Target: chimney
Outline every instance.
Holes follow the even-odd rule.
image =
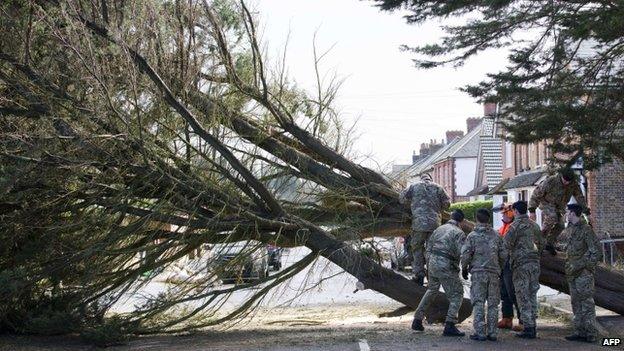
[[[481,118],[469,118],[466,120],[467,126],[467,133],[469,133],[478,126],[481,122]]]
[[[492,102],[488,102],[483,105],[484,109],[484,116],[495,116],[497,111],[497,104]]]
[[[412,164],[415,164],[421,157],[421,156],[416,154],[416,150],[413,151],[412,160]]]
[[[436,144],[430,146],[429,151],[432,155],[434,153],[444,146],[444,144],[440,143],[441,144],[436,143]]]
[[[447,144],[454,140],[457,137],[463,137],[464,134],[463,131],[459,130],[454,130],[452,131],[447,131],[446,134],[446,138]]]

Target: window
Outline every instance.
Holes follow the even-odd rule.
[[[528,161],[527,168],[529,169],[533,169],[538,163],[535,158],[536,154],[535,148],[535,144],[533,143],[532,143],[528,145]]]
[[[512,166],[512,144],[510,141],[506,141],[505,144],[505,168],[511,168]]]

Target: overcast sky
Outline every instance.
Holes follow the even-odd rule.
[[[497,71],[506,64],[502,52],[487,52],[473,59],[461,68],[444,67],[425,71],[414,68],[411,54],[398,50],[401,44],[416,45],[435,41],[442,33],[435,22],[421,26],[407,25],[399,13],[383,13],[366,1],[348,0],[257,0],[255,7],[259,13],[264,41],[271,59],[277,60],[289,33],[290,37],[287,53],[287,66],[290,76],[303,88],[312,90],[315,86],[313,59],[313,38],[316,31],[317,51],[322,52],[332,48],[322,63],[321,70],[330,75],[334,73],[345,80],[339,94],[338,105],[342,116],[348,121],[359,119],[357,129],[360,136],[354,146],[359,153],[373,158],[363,162],[368,165],[377,164],[387,167],[392,164],[410,163],[412,151],[419,149],[420,143],[435,139],[442,139],[446,130],[453,129],[465,130],[466,117],[482,116],[482,106],[456,88],[469,83],[477,83],[489,72]]]

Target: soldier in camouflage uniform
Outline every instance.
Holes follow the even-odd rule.
[[[442,187],[432,182],[431,178],[428,174],[424,174],[421,178],[420,182],[413,184],[401,193],[400,202],[405,204],[409,201],[411,207],[412,219],[411,247],[413,258],[412,269],[416,282],[423,286],[425,271],[424,267],[425,261],[424,253],[425,249],[424,245],[430,235],[441,223],[441,213],[449,208],[450,204],[450,199]]]
[[[497,324],[500,299],[500,278],[501,270],[506,261],[507,255],[501,238],[498,234],[490,225],[491,213],[486,209],[478,209],[476,216],[477,223],[473,231],[467,237],[462,249],[461,255],[462,273],[464,279],[468,279],[468,271],[471,275],[471,284],[470,295],[473,308],[473,320],[474,334],[469,337],[474,340],[483,341],[487,340],[496,341],[498,331]],[[485,307],[487,301],[487,323],[486,318]]]
[[[539,288],[540,258],[544,243],[543,237],[539,227],[536,223],[530,220],[527,214],[527,203],[523,201],[518,201],[512,205],[514,212],[514,221],[511,225],[504,238],[505,246],[509,253],[514,287],[517,300],[520,312],[520,319],[523,323],[524,331],[515,335],[519,337],[533,339],[536,337],[536,322],[538,310],[537,296],[537,292]]]
[[[542,214],[542,232],[547,241],[545,249],[555,256],[556,252],[554,246],[557,238],[564,227],[563,218],[566,206],[573,195],[579,205],[586,209],[586,201],[579,184],[573,171],[568,168],[560,170],[558,174],[552,175],[547,178],[536,188],[531,197],[528,205],[532,220],[535,221],[535,211],[538,206]]]
[[[412,329],[418,331],[424,331],[422,323],[425,312],[433,300],[441,284],[449,301],[449,306],[443,336],[465,336],[455,326],[458,320],[458,313],[462,302],[463,292],[463,287],[459,277],[459,265],[461,250],[465,237],[464,233],[459,226],[464,219],[464,213],[460,210],[454,210],[451,215],[451,220],[436,229],[432,234],[427,243],[426,253],[428,274],[428,284],[427,291],[416,309]]]
[[[569,224],[562,234],[560,240],[567,254],[565,268],[566,277],[568,282],[572,305],[573,315],[574,334],[566,337],[567,340],[576,341],[596,342],[597,338],[594,296],[594,273],[596,265],[603,258],[599,242],[590,225],[580,219],[583,209],[579,204],[570,204],[566,213]]]

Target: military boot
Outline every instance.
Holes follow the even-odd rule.
[[[585,342],[586,341],[586,337],[576,334],[571,334],[573,335],[565,336],[565,338],[566,340],[571,341],[581,341]]]
[[[517,332],[521,332],[525,329],[524,328],[522,321],[518,321],[520,322],[516,325],[513,325],[512,328],[513,331]]]
[[[443,332],[443,336],[457,336],[461,337],[465,335],[465,333],[460,331],[456,328],[455,323],[449,322],[445,322],[445,327]]]
[[[469,338],[472,340],[479,341],[486,341],[487,339],[487,337],[478,335],[477,334],[473,334],[472,336],[471,334]]]
[[[515,334],[516,337],[528,339],[535,339],[536,337],[536,328],[534,327],[527,327],[525,326],[523,331],[520,333]]]
[[[552,244],[546,244],[544,248],[544,250],[550,253],[551,255],[556,256],[557,254],[557,252],[555,248]]]
[[[513,326],[513,318],[508,318],[504,317],[498,322],[497,327],[500,329],[511,329]]]
[[[412,282],[413,280],[417,285],[422,286],[424,286],[424,276],[420,276],[420,275],[412,278]]]
[[[412,323],[411,329],[415,331],[424,331],[424,326],[423,328],[422,320],[414,318],[413,322]]]

